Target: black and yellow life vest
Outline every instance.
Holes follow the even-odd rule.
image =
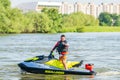
[[[58,42],[57,51],[60,52],[67,52],[68,51],[68,47],[63,44],[67,44],[67,43],[66,39],[65,41],[60,41]]]

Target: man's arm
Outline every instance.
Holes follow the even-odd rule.
[[[53,58],[54,58],[53,51],[55,50],[59,43],[59,41],[58,41],[53,48],[50,53],[48,57],[49,60]]]
[[[51,51],[52,52],[55,50],[59,43],[59,40],[55,45]]]
[[[68,41],[62,43],[62,44],[67,47],[70,45],[66,42]]]

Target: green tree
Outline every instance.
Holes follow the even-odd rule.
[[[98,20],[93,17],[93,16],[85,14],[81,12],[76,12],[78,13],[73,13],[69,15],[65,16],[64,15],[63,22],[63,28],[67,28],[71,27],[72,28],[73,26],[73,29],[74,27],[73,32],[75,31],[79,31],[77,30],[81,31],[84,25],[85,26],[94,26],[98,25]],[[77,28],[77,29],[76,30],[76,28]]]
[[[0,3],[0,13],[6,13],[6,10],[4,6]]]
[[[53,31],[51,32],[59,32],[60,28],[61,30],[62,24],[61,26],[62,20],[62,14],[59,13],[58,9],[53,8],[47,9],[49,8],[45,8],[41,11],[46,14],[47,14],[50,20],[52,20],[52,24],[53,26],[51,30]]]
[[[112,24],[112,20],[113,20],[111,16],[112,15],[106,12],[104,12],[100,14],[98,20],[99,18],[99,22],[101,23],[98,23],[102,26],[111,26]]]
[[[6,16],[10,19],[11,23],[10,21],[10,26],[6,26],[9,28],[9,33],[19,33],[23,31],[23,26],[24,28],[23,21],[23,15],[21,11],[17,9],[13,8],[15,9],[10,9],[6,12],[8,12]]]
[[[116,14],[110,14],[112,18],[112,22],[111,26],[115,26],[117,24],[115,24],[118,17],[118,15]]]
[[[41,33],[49,33],[51,29],[52,25],[52,22],[46,14],[41,14],[40,13],[39,18],[38,24],[39,22],[38,26],[39,24],[38,29],[37,31]]]
[[[31,20],[25,16],[19,9],[15,8],[10,8],[10,1],[8,0],[0,0],[0,33],[15,33],[28,32],[32,32],[33,31],[33,27],[31,23],[29,21]]]
[[[91,15],[85,15],[86,19],[85,24],[85,26],[98,26],[99,24],[99,20],[94,17]]]
[[[8,33],[15,33],[28,32],[32,32],[33,31],[33,27],[31,22],[28,22],[31,20],[29,19],[24,15],[23,14],[19,9],[15,8],[13,9],[8,9],[6,15],[6,16],[10,21],[9,22],[9,26],[6,26],[8,30],[7,34]],[[5,24],[6,24],[6,23],[5,22]]]
[[[7,12],[5,8],[1,2],[0,4],[0,33],[7,33],[8,31],[8,26],[10,25],[10,21],[8,17],[6,15]]]
[[[37,27],[37,16],[38,16],[36,12],[28,12],[24,14],[25,18],[26,16],[29,21],[29,23],[32,23],[30,24],[32,27],[32,32],[37,32],[38,27],[37,29],[38,25]],[[28,26],[28,28],[29,28],[29,27]]]
[[[34,12],[30,12],[25,15],[30,19],[30,21],[33,25],[34,26],[34,30],[32,31],[36,32],[45,33],[51,32],[52,22],[49,18],[47,14],[39,13]]]
[[[8,17],[5,17],[7,16],[3,13],[0,13],[0,33],[8,33],[9,31],[8,25],[9,27],[10,25],[10,21]]]
[[[120,15],[118,15],[114,23],[114,26],[120,26]]]
[[[6,8],[10,8],[11,2],[10,4],[10,0],[0,0],[0,5],[1,3],[3,7]]]

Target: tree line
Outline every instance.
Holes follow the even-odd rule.
[[[120,15],[116,14],[112,14],[105,12],[100,14],[98,20],[99,18],[99,25],[104,26],[120,26]]]
[[[84,25],[85,26],[94,26],[98,25],[98,20],[96,19],[92,16],[84,14],[80,12],[71,14],[67,15],[69,14],[60,14],[58,10],[53,8],[51,9],[44,8],[41,12],[42,13],[34,12],[30,12],[24,13],[18,9],[16,8],[12,8],[10,7],[11,5],[9,0],[0,0],[0,33],[50,33],[67,32],[81,32]]]
[[[102,25],[108,25],[106,19],[108,17],[105,17],[101,14],[99,17],[99,19],[97,19],[94,17],[90,15],[85,14],[81,12],[74,13],[70,14],[60,14],[58,10],[53,8],[47,9],[49,8],[44,8],[40,13],[38,12],[30,12],[24,13],[20,10],[16,8],[10,8],[11,4],[9,0],[0,0],[0,33],[53,33],[70,32],[82,32],[85,25],[86,26],[98,26],[99,24]],[[115,19],[113,18],[114,21],[116,21],[116,16]],[[118,24],[120,22],[116,22],[113,24],[117,23]]]

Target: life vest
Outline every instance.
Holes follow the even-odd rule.
[[[65,41],[59,41],[57,47],[57,51],[60,52],[67,52],[68,50],[68,46],[66,46],[62,43],[68,44],[67,43],[66,39]]]

